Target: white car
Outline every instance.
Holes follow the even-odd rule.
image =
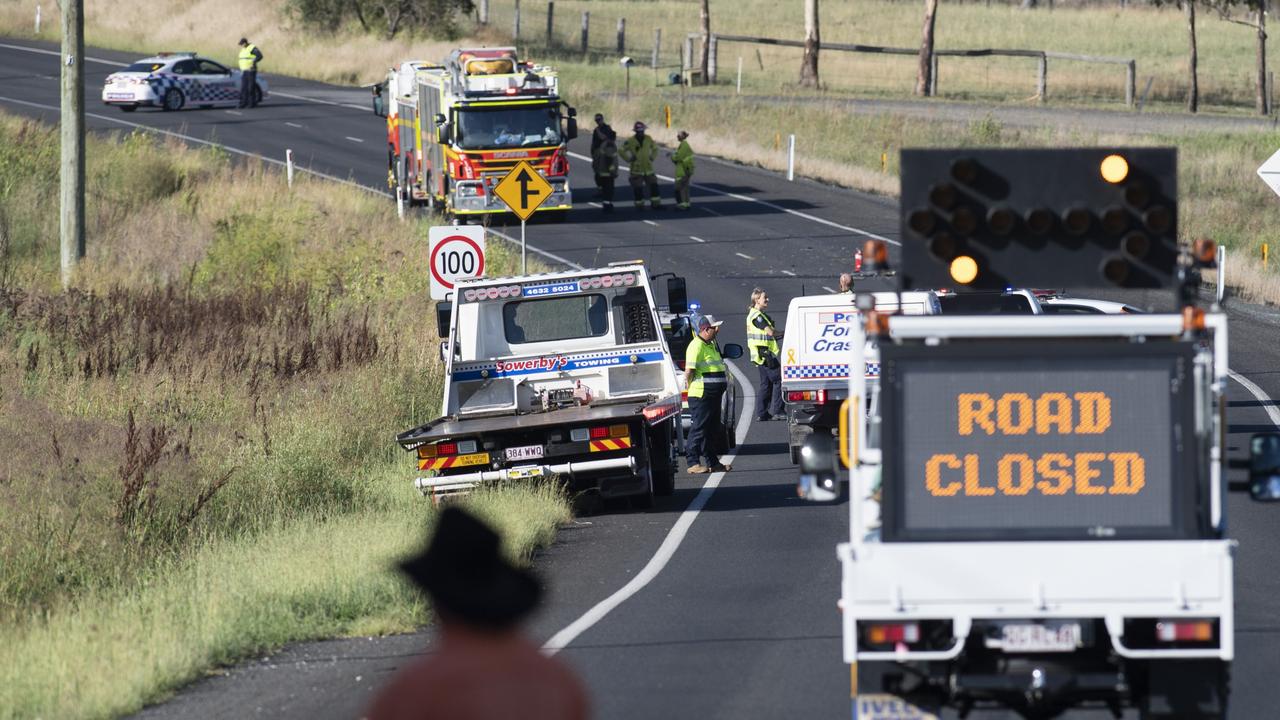
[[[191,105],[204,108],[239,105],[241,72],[191,53],[161,53],[156,56],[140,60],[107,77],[102,94],[102,103],[119,107],[126,112],[131,112],[142,106],[159,107],[166,111],[175,111]],[[267,97],[267,84],[260,76],[256,81],[257,102]]]
[[[1112,301],[1060,296],[1038,298],[1045,314],[1140,314],[1145,311],[1125,303]]]

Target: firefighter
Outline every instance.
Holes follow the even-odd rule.
[[[687,142],[688,132],[681,129],[676,136],[679,141],[678,149],[668,157],[675,163],[675,197],[677,210],[688,210],[690,206],[690,193],[689,188],[694,168],[694,153]]]
[[[241,72],[238,108],[251,108],[257,106],[256,83],[257,67],[263,58],[263,54],[257,46],[249,42],[247,38],[242,37],[239,41],[240,50],[238,56],[238,66]]]
[[[518,628],[519,622],[535,608],[542,590],[536,576],[508,562],[501,553],[499,536],[484,523],[457,507],[449,507],[439,513],[433,539],[424,551],[400,564],[400,569],[428,597],[439,620],[439,639],[430,652],[408,664],[381,690],[366,715],[370,720],[430,720],[434,718],[503,719],[517,717],[533,720],[584,720],[589,713],[586,695],[579,680],[561,660],[545,656]]]
[[[751,292],[751,302],[746,319],[746,330],[747,344],[751,362],[758,367],[759,383],[756,402],[756,420],[766,421],[784,416],[781,388],[779,349],[778,342],[783,333],[776,331],[775,324],[766,311],[770,300],[766,291],[758,287]]]
[[[721,415],[721,401],[728,388],[727,366],[720,353],[715,340],[722,323],[709,314],[697,316],[696,334],[686,350],[685,379],[692,427],[686,442],[687,473],[704,474],[710,472],[728,472],[732,467],[720,463],[718,457],[719,444],[724,432]],[[700,461],[705,457],[708,462],[705,466]]]
[[[630,165],[629,182],[633,190],[635,206],[643,209],[646,192],[651,207],[657,209],[661,205],[654,165],[658,152],[658,148],[655,142],[645,134],[646,126],[643,122],[638,121],[633,125],[634,135],[625,141],[621,149],[621,155]]]
[[[612,212],[615,182],[618,174],[618,151],[616,141],[616,133],[605,121],[603,114],[596,113],[595,118],[596,127],[592,135],[591,151],[592,163],[597,189],[597,196],[601,199],[604,212]]]

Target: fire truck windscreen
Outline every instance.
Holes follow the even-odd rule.
[[[469,150],[524,147],[537,147],[559,145],[562,139],[559,109],[554,104],[528,107],[467,108],[457,112],[457,143],[459,148]]]

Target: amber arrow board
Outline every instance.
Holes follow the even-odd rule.
[[[520,161],[494,188],[494,192],[521,220],[521,249],[522,257],[521,270],[522,274],[527,273],[526,260],[525,222],[550,195],[553,187],[526,161]]]

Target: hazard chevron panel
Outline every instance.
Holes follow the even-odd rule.
[[[593,452],[617,450],[630,448],[632,444],[630,437],[622,437],[618,438],[609,438],[590,440],[590,451]]]

